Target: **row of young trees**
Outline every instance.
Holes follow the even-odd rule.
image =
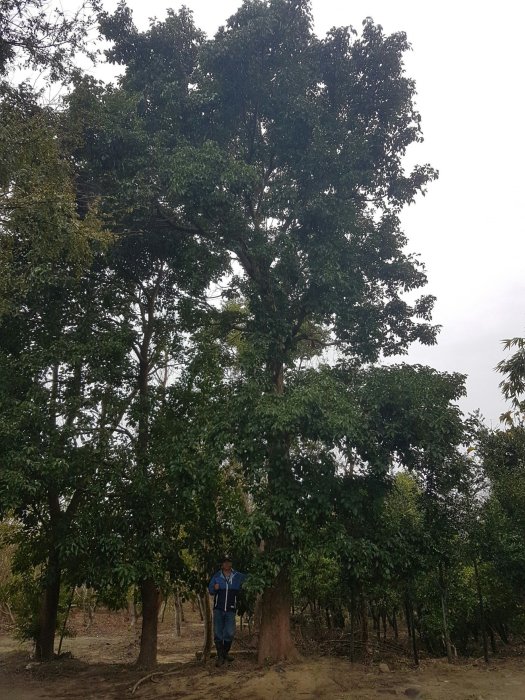
[[[428,165],[405,172],[402,159],[409,144],[422,140],[413,83],[403,72],[404,34],[387,35],[369,19],[360,32],[336,27],[321,39],[314,34],[308,0],[248,1],[208,40],[185,8],[139,32],[125,4],[112,15],[98,12],[100,34],[109,41],[108,59],[125,67],[118,85],[105,85],[71,68],[70,54],[80,46],[89,25],[59,18],[47,29],[37,1],[3,3],[1,23],[10,29],[2,46],[0,214],[0,386],[1,420],[0,509],[16,539],[14,568],[38,591],[33,630],[38,659],[52,659],[61,588],[85,584],[116,605],[133,584],[141,592],[142,628],[139,664],[154,665],[160,595],[176,583],[201,591],[220,550],[231,549],[249,574],[248,595],[261,594],[258,660],[292,658],[297,654],[289,627],[292,598],[327,608],[334,619],[353,618],[357,600],[404,606],[412,637],[424,618],[421,602],[439,598],[442,614],[430,632],[444,634],[447,650],[460,633],[446,621],[454,578],[474,569],[480,611],[492,556],[503,551],[494,575],[514,569],[506,584],[515,592],[505,626],[518,619],[522,524],[515,516],[523,459],[522,427],[490,435],[464,422],[455,402],[464,392],[463,377],[418,366],[376,364],[383,357],[402,354],[411,342],[435,343],[431,296],[405,301],[427,281],[422,263],[407,253],[398,215],[436,175]],[[21,49],[23,58],[68,78],[67,96],[59,106],[47,107],[27,85],[13,87],[7,71]],[[506,481],[500,474],[509,443],[517,447]],[[26,34],[20,16],[37,23]],[[414,477],[392,477],[407,469]],[[323,580],[317,568],[334,574]]]

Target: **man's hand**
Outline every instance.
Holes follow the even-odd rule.
[[[214,586],[214,590],[219,590],[219,583],[215,583]]]

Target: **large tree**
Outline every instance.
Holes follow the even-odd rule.
[[[402,296],[427,282],[421,262],[404,251],[407,241],[400,228],[399,213],[436,174],[426,165],[406,174],[402,159],[409,144],[421,140],[419,115],[414,107],[415,84],[404,74],[403,53],[409,48],[405,34],[385,35],[380,27],[367,19],[360,35],[351,28],[334,28],[323,39],[314,35],[308,0],[272,0],[245,3],[211,41],[204,42],[187,11],[169,15],[165,23],[154,22],[148,32],[138,33],[124,5],[111,17],[103,17],[103,32],[114,42],[109,56],[127,67],[120,89],[136,105],[132,118],[147,129],[148,172],[155,171],[147,190],[150,209],[171,235],[199,241],[202,251],[213,250],[228,252],[232,265],[226,294],[242,300],[239,313],[228,317],[250,350],[242,370],[243,392],[252,398],[237,403],[244,413],[238,416],[254,443],[251,457],[245,452],[246,438],[239,441],[243,460],[256,463],[264,493],[264,518],[258,534],[265,544],[266,570],[274,573],[264,589],[259,659],[293,657],[295,652],[289,629],[291,525],[301,494],[302,432],[308,433],[308,412],[295,422],[290,414],[305,382],[298,361],[306,344],[310,346],[310,360],[330,345],[355,361],[374,361],[380,356],[403,352],[411,341],[434,342],[435,330],[429,324],[433,298],[424,296],[411,303]],[[322,392],[311,391],[313,405],[322,399]],[[326,450],[327,469],[336,467]]]
[[[143,613],[139,664],[146,668],[156,664],[158,611],[161,590],[165,584],[170,559],[177,560],[180,546],[176,533],[183,523],[183,510],[177,489],[187,494],[191,463],[198,461],[199,445],[203,438],[190,424],[192,411],[188,412],[186,426],[182,429],[176,413],[170,426],[164,416],[180,389],[186,401],[191,394],[180,381],[189,357],[197,352],[190,343],[190,334],[201,326],[210,310],[205,300],[205,290],[212,281],[221,276],[228,257],[220,250],[202,250],[197,241],[180,232],[174,235],[158,211],[156,203],[162,183],[162,174],[157,167],[162,140],[141,107],[143,96],[125,79],[120,89],[106,88],[88,78],[75,81],[75,88],[67,99],[70,142],[76,169],[80,208],[98,198],[102,215],[115,236],[112,253],[103,261],[120,306],[117,315],[126,323],[129,333],[128,370],[122,381],[132,399],[122,415],[118,443],[124,457],[122,471],[114,476],[108,486],[118,517],[107,519],[119,534],[118,542],[127,544],[121,551],[114,551],[114,576],[124,584],[136,584],[140,591]],[[195,437],[195,449],[184,470],[174,456],[166,453],[180,437],[179,448],[187,455],[189,434]],[[193,413],[203,404],[203,393],[196,392]],[[90,580],[97,584],[97,572],[91,571]],[[107,563],[96,557],[107,572]],[[174,33],[181,30],[175,21]],[[175,114],[181,108],[172,105]]]

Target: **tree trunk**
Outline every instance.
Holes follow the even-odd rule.
[[[496,626],[496,630],[501,639],[503,643],[507,645],[510,643],[507,629],[505,625],[505,624],[500,622]]]
[[[66,612],[63,622],[59,642],[57,654],[60,658],[63,640],[65,635],[66,628],[70,613],[73,602],[75,592],[76,588],[73,587]]]
[[[262,609],[258,653],[258,663],[262,665],[268,662],[275,662],[285,660],[298,660],[300,656],[292,639],[290,627],[290,605],[291,601],[290,578],[288,570],[282,568],[273,585],[265,590],[262,597]]]
[[[392,614],[392,625],[394,632],[394,637],[397,642],[399,635],[397,620],[397,612],[396,608],[394,608]]]
[[[53,659],[54,655],[54,643],[58,612],[61,573],[58,552],[52,551],[49,556],[46,577],[45,588],[43,592],[39,614],[39,618],[38,631],[36,640],[35,657],[37,661],[49,661]]]
[[[453,662],[452,650],[451,646],[448,619],[448,613],[447,594],[442,561],[439,564],[439,580],[441,596],[441,602],[443,626],[443,635],[446,649],[447,657],[449,663]]]
[[[198,594],[196,598],[200,621],[203,622],[205,618],[204,617],[204,612],[205,608],[204,606],[203,599]]]
[[[355,660],[355,644],[356,610],[356,596],[355,591],[353,588],[351,592],[350,611],[350,650],[349,648],[350,661],[353,663]]]
[[[378,610],[372,605],[370,605],[370,610],[373,622],[373,629],[376,633],[376,637],[378,642],[382,641],[381,640],[380,621],[380,615]]]
[[[485,617],[484,604],[479,574],[479,570],[476,559],[474,559],[474,569],[478,599],[479,609],[480,624],[482,635],[484,659],[487,664],[489,663],[488,645],[487,636]]]
[[[208,593],[206,592],[200,600],[203,608],[204,616],[204,631],[203,654],[204,663],[209,658],[212,646],[213,638],[212,615],[210,597]]]
[[[387,636],[387,616],[386,607],[382,607],[380,613],[382,623],[383,631],[383,641],[386,642]]]
[[[284,660],[296,660],[300,658],[291,635],[290,623],[291,591],[290,573],[286,564],[282,566],[273,584],[264,590],[261,602],[261,620],[259,637],[258,656],[259,664]],[[287,523],[282,521],[282,496],[293,479],[290,463],[290,434],[277,431],[270,439],[268,465],[268,497],[276,520],[281,520],[280,530],[277,536],[267,543],[267,551],[278,549],[288,552],[291,546],[287,533]],[[281,355],[272,352],[269,357],[267,365],[274,394],[281,397],[284,393],[284,366]]]
[[[368,608],[368,601],[366,596],[363,592],[361,595],[361,619],[362,635],[363,655],[363,659],[365,663],[369,661],[371,657],[371,651],[369,643],[369,631]]]
[[[405,601],[405,609],[407,622],[407,626],[410,638],[411,638],[413,655],[414,662],[416,666],[419,666],[419,655],[417,646],[416,631],[414,621],[413,605],[409,594],[406,592]]]
[[[140,590],[142,606],[142,625],[139,656],[137,660],[137,665],[142,668],[147,669],[153,668],[157,662],[157,641],[158,619],[159,608],[161,599],[160,593],[153,579],[146,579],[140,583]]]
[[[488,625],[488,630],[490,638],[491,650],[493,654],[497,654],[497,649],[494,631],[492,627],[493,626]]]
[[[177,590],[174,594],[175,614],[175,631],[177,637],[181,637],[182,633],[181,632],[182,610],[182,605],[179,593]]]
[[[85,628],[89,629],[93,622],[94,606],[92,598],[93,598],[93,593],[92,588],[88,590],[86,584],[83,584],[81,588],[82,609],[83,613],[83,623]]]
[[[129,625],[131,629],[135,629],[138,615],[137,610],[138,597],[139,593],[137,586],[133,585],[127,596]]]

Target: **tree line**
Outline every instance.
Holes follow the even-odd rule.
[[[404,73],[403,56],[410,46],[404,33],[389,35],[368,18],[359,32],[343,26],[316,37],[308,0],[247,0],[211,39],[197,27],[186,7],[139,32],[125,3],[110,15],[97,6],[72,18],[57,14],[51,23],[38,0],[7,1],[1,9],[0,324],[0,505],[4,550],[9,549],[25,634],[35,640],[37,659],[52,659],[63,592],[84,584],[109,605],[120,606],[133,585],[139,592],[143,620],[138,664],[148,668],[156,663],[157,623],[161,596],[178,585],[200,593],[220,553],[234,551],[239,567],[249,572],[245,605],[259,604],[259,661],[297,656],[289,619],[299,611],[351,629],[351,657],[358,624],[366,651],[370,612],[378,637],[404,617],[416,661],[422,643],[429,653],[467,653],[473,639],[493,646],[523,632],[524,531],[523,344],[516,338],[514,359],[501,363],[504,394],[514,401],[508,430],[488,431],[477,416],[464,419],[456,404],[464,392],[464,376],[421,366],[383,364],[382,359],[402,355],[411,342],[436,343],[437,328],[431,324],[433,297],[413,294],[427,283],[424,265],[408,251],[399,215],[437,175],[427,164],[407,172],[402,159],[408,146],[422,139],[413,81]],[[105,84],[78,69],[75,54],[84,49],[94,22],[109,45],[105,58],[125,68],[116,84]],[[64,99],[51,106],[27,82],[15,86],[12,72],[19,63],[47,69],[50,80],[64,82]],[[12,582],[0,586],[4,600],[13,595]]]

